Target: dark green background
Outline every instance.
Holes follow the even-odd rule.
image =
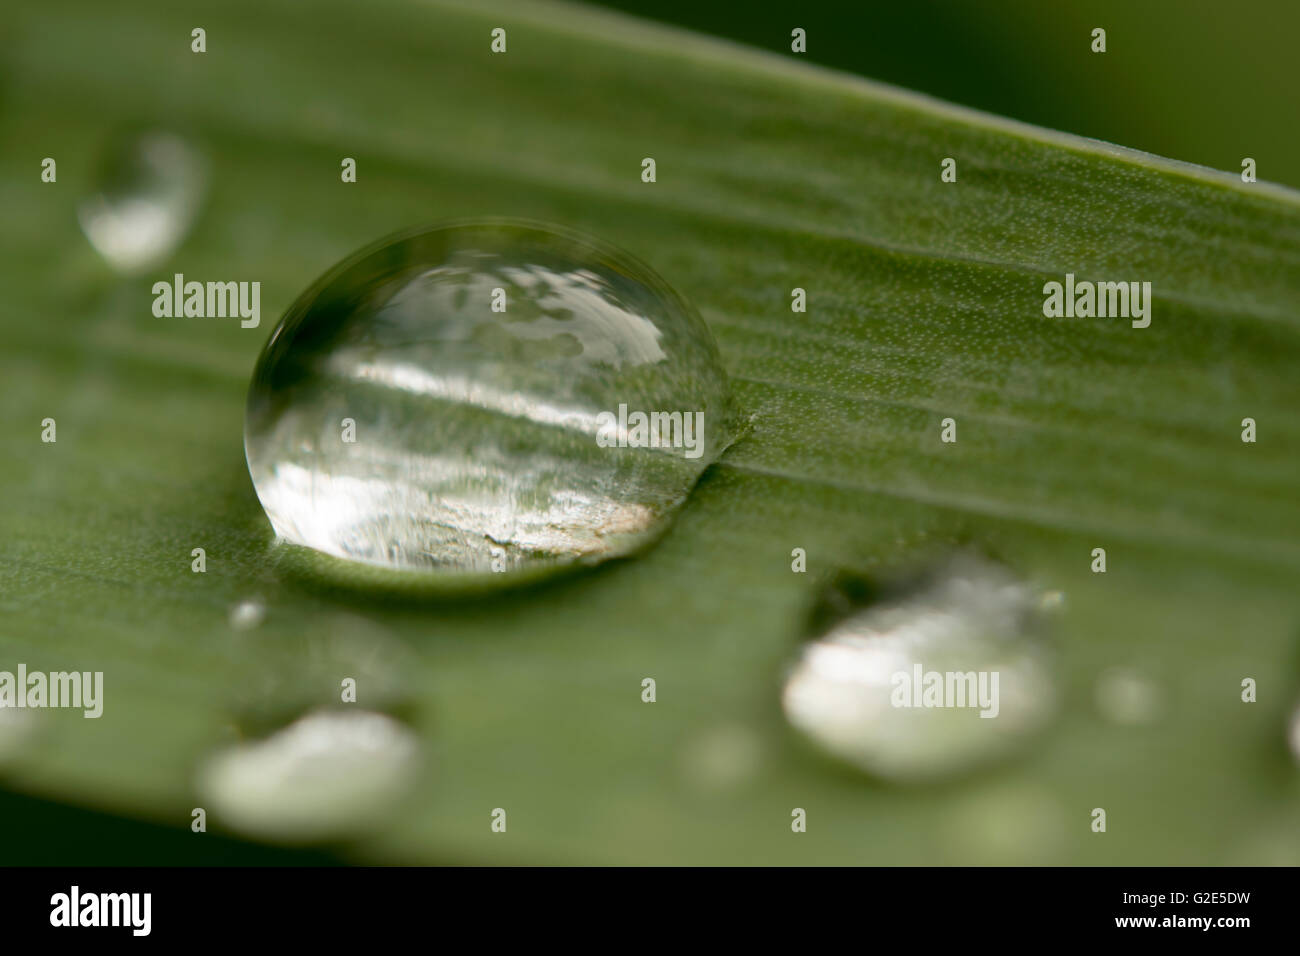
[[[909,0],[815,0],[809,3],[604,0],[604,5],[782,53],[789,53],[791,28],[807,30],[808,60],[1009,117],[1219,169],[1238,171],[1245,155],[1257,160],[1259,178],[1300,187],[1300,77],[1295,48],[1300,32],[1300,3],[1287,0],[1232,5],[1212,0]],[[1107,53],[1090,52],[1092,28],[1107,29]]]

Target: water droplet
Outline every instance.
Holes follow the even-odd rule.
[[[1049,791],[1025,781],[997,781],[961,795],[945,816],[943,845],[950,855],[942,862],[959,865],[1052,865],[1066,848],[1064,838],[1068,831],[1068,816],[1058,801]]]
[[[1300,866],[1300,816],[1293,807],[1277,811],[1265,811],[1261,820],[1259,813],[1251,813],[1245,821],[1249,826],[1251,831],[1239,839],[1231,849],[1225,863],[1231,866],[1281,866],[1291,867]]]
[[[232,627],[238,630],[249,630],[257,627],[265,619],[265,606],[258,600],[245,600],[234,606],[229,612],[229,622]]]
[[[245,445],[254,486],[278,537],[362,565],[423,572],[425,580],[498,582],[561,566],[625,555],[653,539],[734,433],[728,386],[712,336],[695,311],[647,267],[598,241],[524,222],[460,223],[391,238],[353,255],[320,279],[290,307],[260,356],[248,396]],[[660,430],[642,426],[640,416],[652,413]]]
[[[154,130],[143,134],[123,136],[111,144],[105,155],[96,192],[81,203],[77,211],[81,226],[91,244],[113,268],[130,274],[163,262],[186,236],[201,205],[207,183],[207,165],[201,153],[178,135]]]
[[[1287,738],[1290,751],[1297,761],[1300,761],[1300,704],[1298,704],[1293,711],[1289,719],[1287,731]]]
[[[416,735],[404,725],[383,714],[357,710],[320,710],[305,716],[267,738],[230,747],[211,756],[200,769],[196,787],[214,816],[233,829],[257,837],[296,843],[316,842],[358,833],[390,809],[408,789],[420,752]]]
[[[762,761],[762,743],[758,734],[747,726],[729,724],[712,728],[689,743],[682,756],[682,770],[687,780],[694,786],[705,791],[718,791],[734,789],[752,780],[760,768]]]
[[[1113,723],[1132,726],[1150,723],[1158,717],[1161,710],[1161,696],[1157,687],[1139,673],[1129,669],[1117,668],[1106,672],[1098,679],[1095,690],[1095,698],[1098,709],[1105,718]]]
[[[30,711],[9,706],[0,708],[0,766],[15,757],[25,749],[35,730],[36,724],[33,715]]]
[[[784,687],[783,706],[790,723],[826,752],[880,778],[906,782],[946,777],[981,766],[1012,752],[1047,722],[1057,703],[1049,651],[1037,635],[1038,593],[999,565],[971,556],[960,556],[930,578],[891,595],[868,597],[872,589],[859,581],[840,582],[827,596],[817,626],[820,636],[805,646]]]
[[[295,717],[316,708],[326,693],[336,701],[401,717],[414,709],[413,679],[421,672],[418,658],[385,627],[367,617],[332,610],[323,614],[296,614],[294,627],[252,637],[257,647],[235,648],[240,671],[238,685],[230,700],[232,715],[247,736],[257,737],[284,725]]]
[[[1055,612],[1064,608],[1065,604],[1065,595],[1063,591],[1054,589],[1045,591],[1041,594],[1039,605],[1041,610],[1048,612]]]

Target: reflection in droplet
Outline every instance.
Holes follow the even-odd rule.
[[[249,630],[258,626],[265,618],[265,607],[260,601],[251,599],[242,601],[231,608],[229,615],[229,623],[235,630]]]
[[[1133,726],[1149,723],[1158,718],[1162,706],[1160,690],[1142,674],[1128,668],[1114,668],[1102,674],[1096,683],[1095,694],[1096,704],[1103,717],[1116,724]]]
[[[652,539],[733,435],[728,386],[712,336],[695,311],[647,267],[593,240],[521,222],[452,225],[389,239],[343,262],[299,297],[273,333],[257,365],[248,396],[245,442],[252,482],[278,536],[336,558],[456,580],[508,579],[516,572],[624,555]],[[637,415],[661,415],[643,427]]]
[[[357,710],[321,710],[306,716],[265,739],[233,746],[210,757],[200,769],[196,787],[215,819],[239,832],[283,842],[316,842],[350,835],[370,827],[406,792],[418,760],[418,737],[403,724],[379,713]]]
[[[200,151],[173,133],[155,131],[137,135],[125,136],[111,145],[104,159],[94,194],[84,199],[77,210],[81,226],[89,241],[110,265],[122,272],[137,272],[163,262],[186,236],[203,201],[207,179],[207,165]]]
[[[1057,702],[1049,652],[1035,633],[1039,595],[1001,566],[970,556],[961,556],[928,581],[892,597],[877,598],[861,607],[845,606],[845,591],[838,587],[825,603],[838,609],[832,621],[807,645],[784,685],[783,704],[788,720],[822,750],[873,775],[900,782],[943,778],[983,765],[1012,752],[1047,722]]]

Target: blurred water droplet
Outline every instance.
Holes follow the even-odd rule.
[[[1290,750],[1297,761],[1300,761],[1300,704],[1298,704],[1290,716],[1287,733],[1287,737]]]
[[[309,714],[267,738],[230,747],[214,754],[201,766],[196,787],[215,819],[242,833],[283,842],[317,842],[358,833],[376,822],[408,790],[418,759],[418,737],[402,724],[383,714],[359,710],[322,710]]]
[[[259,600],[245,600],[232,607],[229,614],[229,624],[237,630],[249,630],[257,627],[264,620],[266,611],[264,606]]]
[[[93,194],[82,201],[77,211],[81,227],[92,245],[114,269],[132,274],[163,262],[187,235],[203,200],[207,179],[207,163],[198,149],[173,133],[155,131],[118,138],[108,149]]]
[[[690,783],[702,790],[711,791],[730,790],[742,785],[754,777],[762,763],[762,745],[759,736],[749,727],[730,724],[712,728],[690,742],[683,755],[683,773]]]
[[[31,711],[6,706],[0,708],[0,765],[18,756],[26,747],[35,732],[36,722]]]
[[[1249,830],[1229,852],[1224,864],[1232,866],[1281,866],[1291,867],[1300,866],[1300,815],[1293,806],[1263,812],[1263,816],[1253,813],[1241,821],[1249,826]]]
[[[1037,634],[1038,593],[999,565],[964,554],[924,582],[893,596],[873,598],[863,605],[851,592],[869,593],[870,587],[838,585],[823,603],[836,612],[816,638],[805,646],[784,687],[783,706],[790,723],[824,751],[875,776],[901,782],[943,778],[981,766],[1014,751],[1045,725],[1057,705],[1051,655]]]
[[[1116,668],[1103,673],[1097,681],[1095,692],[1096,705],[1103,717],[1116,724],[1133,726],[1149,723],[1157,719],[1160,713],[1162,703],[1160,690],[1141,674],[1130,669]]]
[[[1067,815],[1057,799],[1049,792],[1024,782],[998,782],[980,788],[976,792],[962,795],[945,818],[946,844],[953,852],[944,863],[962,865],[1052,865],[1064,850],[1068,823]]]
[[[241,678],[231,704],[235,721],[250,736],[258,736],[319,705],[323,699],[356,704],[368,710],[378,710],[400,717],[412,706],[412,675],[418,675],[419,661],[386,627],[362,615],[332,610],[326,613],[299,615],[291,629],[278,628],[276,633],[256,634],[256,651],[236,651],[239,660],[250,655],[254,663],[241,669]],[[343,680],[350,679],[356,700],[343,701]]]
[[[336,558],[387,568],[425,572],[423,578],[491,584],[525,572],[625,555],[653,539],[733,434],[728,385],[713,338],[697,313],[647,267],[594,240],[519,222],[453,225],[385,240],[335,267],[293,303],[262,352],[249,391],[244,440],[253,484],[278,536]],[[635,414],[663,413],[660,431],[641,427]],[[658,447],[629,446],[657,435]]]

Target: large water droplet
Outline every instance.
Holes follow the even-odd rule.
[[[1055,707],[1056,695],[1049,655],[1034,631],[1040,595],[999,565],[963,555],[925,582],[865,604],[853,597],[853,584],[836,586],[828,597],[819,636],[807,645],[784,685],[783,704],[788,720],[824,751],[874,775],[899,782],[935,779],[970,770],[1007,754],[1044,724]]]
[[[284,842],[315,842],[353,834],[372,824],[405,793],[413,775],[419,752],[418,739],[406,726],[380,713],[356,710],[322,710],[311,713],[263,740],[240,744],[214,754],[200,769],[196,788],[216,818],[238,832]]]
[[[728,385],[713,338],[697,313],[646,266],[594,240],[524,222],[460,223],[391,238],[358,253],[323,276],[292,305],[264,348],[249,390],[245,442],[249,468],[260,500],[279,537],[337,558],[393,569],[416,570],[437,581],[508,580],[564,565],[624,555],[652,540],[732,435]],[[640,415],[659,415],[642,428]]]
[[[121,137],[110,146],[105,156],[95,193],[82,201],[77,211],[81,226],[89,241],[112,267],[127,273],[143,270],[164,261],[186,236],[201,205],[207,182],[207,164],[197,149],[175,134],[157,131]]]

